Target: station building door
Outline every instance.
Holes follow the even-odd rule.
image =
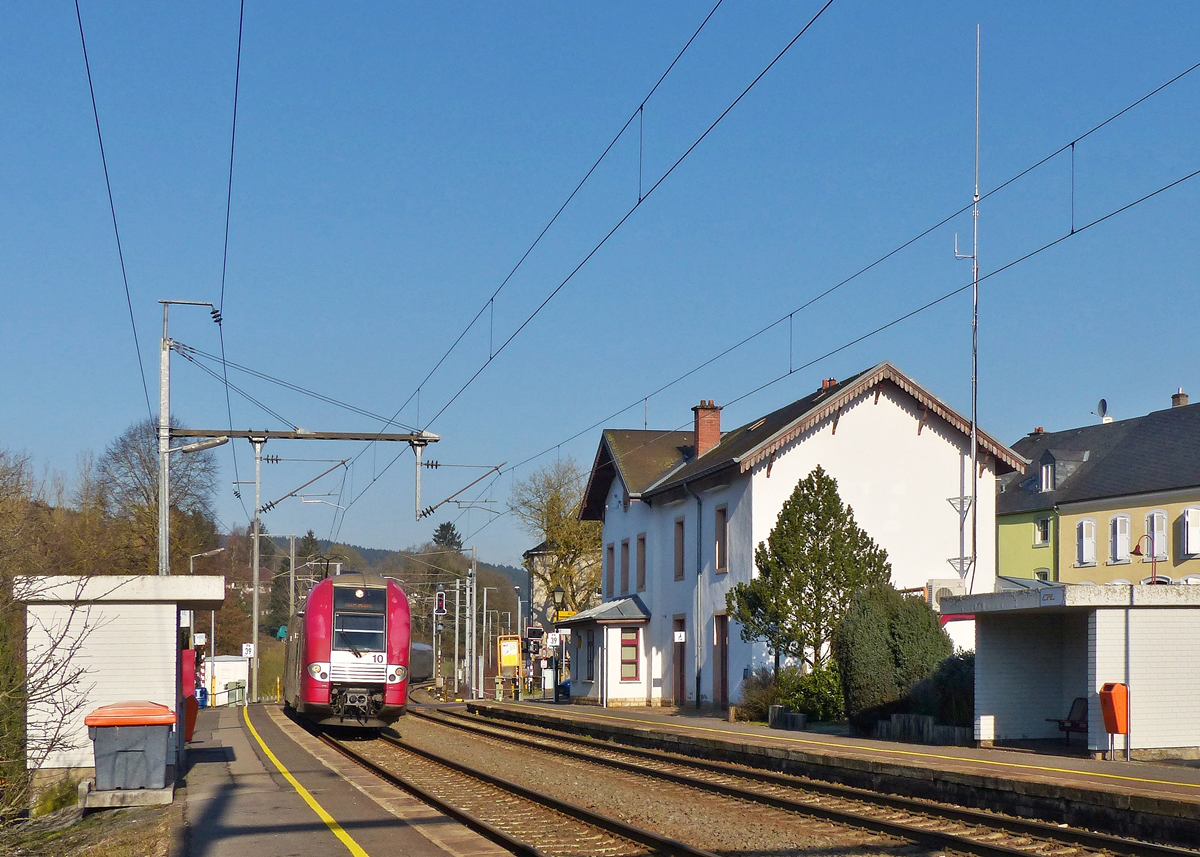
[[[728,615],[719,614],[714,617],[715,625],[714,666],[714,702],[721,710],[729,707],[729,641],[728,637],[729,631]]]

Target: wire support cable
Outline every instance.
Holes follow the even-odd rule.
[[[574,277],[625,223],[633,214],[672,174],[796,43],[835,1],[828,0],[821,8],[787,44],[662,175],[649,187],[641,197],[551,292],[483,364],[435,414],[425,425],[426,429],[467,390],[482,373]]]
[[[245,399],[282,423],[291,427],[293,431],[299,431],[298,425],[282,416],[262,402],[237,386],[226,380],[214,370],[197,360],[186,350],[177,350],[180,356],[212,377],[219,383],[225,384],[227,390],[231,390],[237,393]]]
[[[691,45],[724,1],[718,0],[675,57],[601,153],[589,169],[524,252],[513,267],[416,388],[396,411],[391,420],[395,419],[414,398],[454,351],[466,335],[486,312],[494,312],[494,301],[590,178],[635,119],[640,120],[645,105]],[[489,355],[493,356],[491,346],[489,342]]]
[[[150,400],[144,364],[142,358],[127,273],[119,231],[111,182],[107,164],[93,80],[86,45],[79,0],[75,0],[75,8],[82,50],[101,158],[114,233],[137,359],[149,419],[154,420],[154,414]]]
[[[211,361],[300,394],[362,416],[416,432],[416,428],[367,410],[257,370],[225,359],[221,356],[212,354],[191,346],[176,342],[177,349],[181,354],[185,350],[196,357]]]

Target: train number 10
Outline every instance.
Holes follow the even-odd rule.
[[[381,653],[377,653],[372,655],[373,663],[380,664],[385,663],[385,655]]]

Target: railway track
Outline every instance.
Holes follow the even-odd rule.
[[[477,770],[386,736],[369,744],[376,752],[365,753],[351,744],[320,733],[320,739],[340,753],[390,783],[406,791],[518,855],[526,857],[717,857],[709,853]]]
[[[986,857],[1009,857],[1035,855],[1046,857],[1087,857],[1091,855],[1119,855],[1123,857],[1197,857],[1200,852],[1047,823],[803,779],[729,764],[688,758],[650,750],[645,750],[509,723],[501,724],[458,712],[418,713],[420,718],[484,737],[659,779],[733,799],[753,802],[788,812],[904,839],[931,848]]]

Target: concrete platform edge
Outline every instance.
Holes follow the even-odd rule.
[[[1070,783],[905,764],[856,756],[852,745],[843,752],[824,752],[770,744],[771,736],[747,735],[764,743],[688,735],[648,721],[645,726],[602,723],[587,718],[588,710],[573,718],[570,713],[475,701],[467,709],[489,716],[534,725],[550,722],[569,732],[641,747],[686,754],[717,761],[728,761],[834,783],[996,811],[1012,815],[1190,847],[1200,840],[1200,789],[1196,801],[1085,786]]]

